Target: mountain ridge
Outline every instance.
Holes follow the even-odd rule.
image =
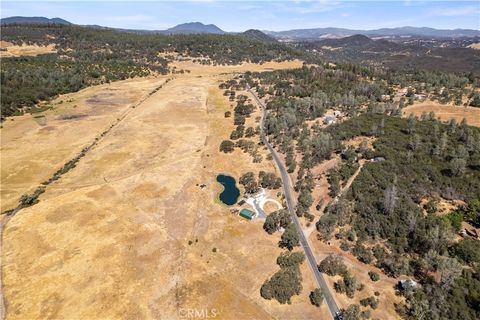
[[[279,42],[273,37],[272,37],[257,29],[249,29],[240,34],[241,36],[251,39],[266,42]]]
[[[72,25],[72,23],[68,21],[58,17],[50,18],[43,17],[41,16],[33,17],[15,16],[11,16],[13,17],[8,17],[0,19],[0,24],[4,25],[9,24],[53,24]]]
[[[471,37],[480,37],[480,30],[468,29],[438,29],[427,27],[419,27],[405,26],[403,27],[374,29],[368,30],[340,28],[333,27],[302,29],[296,29],[280,31],[274,31],[249,29],[242,33],[254,37],[257,36],[268,41],[267,37],[261,35],[259,32],[278,40],[318,40],[332,38],[342,38],[360,34],[369,37],[385,38],[408,37],[452,38]],[[175,34],[204,33],[215,34],[240,33],[242,32],[226,32],[214,24],[204,24],[200,22],[188,22],[179,24],[165,30],[145,30],[105,27],[94,25],[89,25],[92,27],[107,28],[125,31],[152,33]],[[52,18],[40,17],[13,16],[0,19],[0,24],[4,25],[11,24],[51,24],[74,25],[76,24],[58,17]]]
[[[179,24],[164,31],[162,32],[167,33],[204,33],[219,34],[223,34],[226,32],[213,24],[204,24],[200,22],[187,22],[189,23],[185,23]]]
[[[443,38],[448,38],[471,37],[480,36],[480,30],[468,29],[438,29],[427,27],[418,27],[404,26],[406,27],[388,28],[384,28],[368,30],[363,30],[340,28],[330,27],[322,28],[300,29],[295,29],[283,31],[262,31],[265,33],[278,39],[290,39],[297,40],[331,38],[337,38],[346,37],[358,34],[370,37],[400,37],[413,36]]]

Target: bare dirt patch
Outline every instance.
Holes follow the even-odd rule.
[[[420,117],[423,112],[429,113],[430,112],[434,112],[437,118],[440,118],[441,121],[449,121],[450,119],[454,119],[458,122],[460,122],[465,118],[468,125],[480,127],[480,108],[459,106],[448,105],[444,105],[436,102],[428,101],[427,102],[419,103],[408,106],[402,110],[402,116],[407,117],[411,114]]]
[[[275,211],[279,210],[279,207],[277,203],[271,201],[267,201],[264,206],[263,208],[265,212],[265,213],[269,214]]]

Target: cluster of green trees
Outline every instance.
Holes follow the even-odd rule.
[[[330,254],[326,258],[322,260],[318,266],[319,271],[326,274],[332,276],[339,275],[343,278],[334,283],[334,289],[339,293],[345,293],[349,298],[353,298],[356,291],[364,289],[362,285],[358,282],[356,278],[347,268],[343,261],[342,256]]]
[[[324,297],[322,289],[318,288],[316,288],[310,293],[309,297],[312,304],[318,307],[320,307],[324,299]]]
[[[268,215],[263,227],[267,233],[272,234],[281,229],[284,229],[279,242],[279,247],[288,249],[288,251],[284,252],[278,257],[277,262],[281,269],[263,284],[260,291],[262,297],[266,299],[270,299],[274,298],[283,304],[290,303],[290,298],[294,295],[300,294],[302,287],[301,283],[302,279],[299,267],[305,259],[303,252],[292,252],[293,248],[300,245],[298,233],[289,213],[287,209],[281,209]],[[324,296],[319,292],[311,294],[310,298],[313,304],[320,306]]]
[[[471,201],[465,206],[460,207],[448,215],[447,218],[451,224],[455,226],[459,231],[461,222],[465,221],[469,223],[478,228],[480,228],[480,199],[476,199]],[[432,211],[436,212],[437,208],[433,206]]]
[[[258,152],[258,146],[254,141],[242,138],[250,138],[259,133],[259,127],[245,127],[246,118],[249,118],[255,109],[254,105],[247,103],[248,97],[244,95],[235,96],[235,91],[226,90],[225,92],[231,92],[230,98],[236,99],[236,105],[234,109],[234,113],[233,122],[236,127],[230,134],[230,140],[225,140],[220,143],[220,151],[227,153],[233,152],[236,146],[252,156],[254,163],[260,163],[263,159],[262,155]],[[237,80],[232,79],[219,85],[223,88],[237,87]],[[231,112],[227,111],[224,116],[228,118],[231,116]],[[244,81],[241,87],[244,88],[245,84]],[[266,177],[268,181],[269,176]],[[242,81],[246,80],[239,80]]]
[[[33,107],[38,103],[60,94],[77,91],[89,85],[124,79],[131,77],[148,75],[150,71],[144,65],[112,60],[107,62],[98,63],[82,60],[74,60],[61,57],[57,54],[48,54],[35,57],[22,57],[2,58],[2,64],[0,77],[1,103],[1,109],[2,117],[13,115],[19,112],[19,108],[26,107]]]
[[[369,271],[368,274],[371,280],[375,282],[381,279],[380,278],[380,277],[378,273],[371,271]]]
[[[378,306],[379,300],[374,297],[375,296],[371,296],[360,300],[360,304],[365,307],[369,306],[373,309],[376,309]]]
[[[269,88],[270,98],[266,105],[269,112],[265,120],[266,131],[284,151],[288,150],[289,144],[293,139],[305,138],[306,132],[301,136],[305,121],[314,120],[323,115],[328,107],[341,110],[347,113],[354,112],[359,105],[366,104],[371,100],[380,101],[383,94],[391,93],[391,89],[382,82],[373,82],[366,80],[361,80],[356,72],[346,69],[333,69],[321,67],[304,67],[299,69],[282,70],[266,73],[253,73],[249,79],[251,86],[264,86]],[[323,160],[328,145],[319,147],[315,145],[313,146],[318,153],[314,156],[316,161]],[[254,81],[250,78],[259,78],[259,81]],[[311,139],[313,144],[316,139]],[[305,142],[302,146],[308,146]],[[316,130],[316,134],[321,133]]]
[[[327,107],[341,110],[350,115],[358,114],[358,107],[362,105],[368,105],[370,109],[379,110],[389,110],[397,113],[405,104],[405,99],[394,105],[391,101],[383,103],[385,96],[392,98],[395,92],[394,88],[408,88],[407,95],[408,102],[413,102],[413,93],[420,93],[428,95],[432,99],[437,99],[442,103],[453,102],[462,105],[462,97],[470,96],[470,104],[476,104],[478,94],[475,89],[480,85],[480,75],[472,73],[455,74],[436,71],[432,72],[421,70],[396,70],[370,67],[353,64],[339,64],[334,67],[327,64],[319,67],[306,67],[298,69],[249,74],[247,79],[252,87],[258,87],[259,96],[267,93],[271,96],[267,105],[272,111],[266,123],[269,129],[268,133],[276,136],[287,133],[294,137],[298,135],[305,120],[312,120],[322,115]]]
[[[288,47],[283,44],[275,42],[268,43],[235,35],[199,34],[176,34],[168,35],[156,33],[131,32],[111,29],[75,26],[51,25],[9,25],[2,27],[2,40],[19,43],[21,41],[42,44],[55,43],[62,50],[72,49],[76,52],[80,51],[84,54],[94,55],[103,53],[107,56],[134,56],[139,60],[158,61],[158,52],[171,53],[179,53],[185,56],[197,58],[208,58],[214,64],[236,64],[246,61],[258,63],[274,60],[282,61],[301,57],[305,54],[297,50]]]
[[[339,293],[343,293],[347,295],[347,297],[352,298],[354,297],[356,291],[362,288],[357,281],[356,277],[349,271],[348,271],[343,274],[342,275],[342,279],[339,280],[334,283],[334,287],[335,291]]]
[[[287,209],[283,209],[271,213],[268,215],[264,223],[263,227],[266,232],[270,234],[272,234],[277,231],[281,228],[287,228],[291,223],[292,222],[291,217]]]
[[[465,269],[458,265],[451,268],[447,265],[448,275],[442,278],[440,284],[431,278],[423,282],[421,288],[412,289],[404,291],[403,294],[406,298],[406,305],[398,307],[398,311],[401,316],[406,319],[417,319],[421,317],[424,319],[461,319],[472,320],[480,318],[480,266],[478,265],[472,269]]]
[[[385,40],[371,41],[371,40],[363,44],[347,43],[328,44],[329,46],[338,47],[337,51],[324,48],[327,44],[323,41],[313,41],[294,43],[291,45],[297,49],[307,51],[327,61],[338,63],[353,63],[380,68],[394,68],[407,73],[413,70],[422,70],[450,72],[475,72],[480,73],[480,63],[478,60],[478,53],[462,44],[455,44],[450,48],[451,43],[445,47],[439,46],[446,43],[442,40],[435,43],[425,44],[425,42],[403,44],[390,42]]]
[[[344,320],[353,320],[370,319],[371,315],[369,310],[365,310],[361,311],[359,305],[357,304],[350,304],[346,309],[342,310],[342,316]]]
[[[474,92],[468,97],[471,99],[469,105],[475,107],[480,107],[480,93],[478,92]]]
[[[439,297],[429,295],[428,290],[441,285],[435,283],[428,274],[433,271],[441,273],[445,283],[461,281],[462,263],[474,266],[479,264],[480,248],[477,240],[466,239],[456,243],[452,240],[462,220],[473,224],[478,223],[480,190],[480,137],[478,129],[453,122],[446,124],[433,120],[419,121],[412,118],[406,119],[368,114],[327,129],[332,135],[344,138],[373,134],[372,127],[384,123],[382,133],[377,130],[377,140],[374,144],[375,150],[370,156],[383,156],[385,161],[367,163],[347,194],[334,205],[330,206],[317,223],[317,228],[323,237],[329,237],[338,226],[352,225],[356,236],[348,239],[354,241],[359,237],[354,246],[347,247],[363,263],[374,263],[388,275],[395,276],[402,274],[414,275],[429,286],[424,285],[409,297],[405,315],[413,315],[425,298],[431,307]],[[455,307],[449,304],[450,312],[441,311],[444,318],[457,318],[453,315],[460,313],[471,314],[462,318],[468,319],[478,317],[478,312],[474,307],[475,286],[469,291],[440,290],[442,299],[452,301],[463,299],[474,302]],[[426,216],[418,205],[421,199],[436,194],[448,199],[464,199],[468,205],[444,217],[437,216],[435,205],[429,205]],[[387,248],[376,244],[371,250],[362,244],[363,240],[374,243],[379,239],[386,239]],[[372,281],[376,278],[372,273]]]
[[[347,64],[334,67],[314,67],[247,75],[246,80],[267,98],[266,132],[278,151],[284,153],[289,171],[297,173],[296,190],[299,194],[297,213],[307,217],[313,202],[311,191],[314,178],[311,174],[313,168],[336,152],[342,155],[342,165],[328,173],[332,196],[338,196],[341,186],[357,170],[359,157],[368,160],[348,191],[328,207],[315,225],[322,238],[327,239],[334,235],[342,241],[342,250],[351,251],[361,262],[374,264],[390,276],[396,277],[403,274],[413,276],[422,284],[413,296],[422,296],[431,306],[435,301],[423,284],[453,288],[457,281],[462,281],[462,271],[468,266],[474,268],[479,264],[479,247],[476,240],[453,241],[463,220],[477,226],[480,218],[480,129],[468,126],[465,121],[444,123],[436,120],[434,114],[425,114],[419,119],[412,117],[403,120],[400,116],[404,103],[382,102],[382,95],[393,95],[395,87],[410,87],[410,92],[427,92],[445,102],[452,96],[464,95],[478,86],[478,76],[470,74],[451,74],[415,70],[409,73],[386,69],[378,69]],[[358,287],[356,282],[334,258],[330,258],[319,266],[322,272],[333,275],[340,271],[347,276],[336,283],[336,289],[351,296]],[[425,213],[419,205],[423,198],[463,199],[468,205],[444,216],[438,215],[435,202],[427,204]],[[478,294],[475,288],[468,291],[441,290],[444,299],[467,299],[465,314],[478,315]],[[341,110],[349,120],[323,128],[314,121],[328,109]],[[364,142],[357,148],[344,148],[341,141],[361,136],[377,138],[371,151]],[[408,298],[405,315],[411,314],[416,307]],[[436,284],[431,272],[439,273],[443,280]],[[376,299],[367,299],[361,304],[376,306]],[[372,281],[378,280],[378,275],[371,273]],[[273,229],[279,224],[271,223]]]
[[[286,248],[291,251],[295,247],[300,245],[300,241],[298,233],[295,226],[292,222],[292,220],[287,209],[282,209],[271,213],[268,215],[264,223],[263,229],[268,233],[271,234],[283,228],[284,230],[278,245],[282,248]]]
[[[26,58],[2,58],[1,77],[1,109],[2,117],[16,114],[23,107],[30,107],[41,101],[46,100],[59,94],[77,91],[89,85],[138,76],[144,76],[153,72],[166,73],[168,60],[173,58],[173,54],[205,59],[214,64],[235,64],[245,61],[261,63],[267,61],[300,58],[302,53],[279,43],[268,43],[234,35],[195,34],[191,35],[167,35],[151,33],[140,33],[100,28],[58,25],[10,25],[2,26],[2,40],[9,41],[18,44],[24,43],[44,45],[55,43],[58,53]],[[158,53],[172,53],[172,56],[162,57]]]
[[[242,175],[239,180],[239,183],[243,185],[245,189],[246,193],[252,194],[257,192],[261,187],[269,189],[277,189],[282,186],[281,179],[274,174],[276,173],[270,172],[260,171],[258,175],[258,181],[253,172],[248,172]]]
[[[277,263],[280,267],[280,270],[275,273],[270,279],[267,279],[260,289],[260,293],[262,297],[268,300],[275,299],[282,304],[291,303],[291,297],[300,294],[302,290],[302,276],[299,267],[304,261],[306,256],[301,252],[284,252],[277,258]]]
[[[263,188],[272,189],[277,189],[281,187],[282,186],[282,182],[280,177],[277,177],[275,173],[271,172],[260,171],[259,174],[259,183]]]
[[[322,260],[318,266],[319,271],[326,274],[330,276],[341,275],[346,273],[347,272],[347,268],[341,256],[332,254],[329,254],[326,258]]]

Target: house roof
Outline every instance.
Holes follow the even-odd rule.
[[[248,209],[242,209],[240,212],[240,214],[241,216],[246,218],[248,219],[252,219],[255,215],[256,214],[252,211]]]

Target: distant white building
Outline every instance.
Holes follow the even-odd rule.
[[[399,288],[403,290],[406,290],[410,288],[415,288],[417,286],[417,282],[413,280],[403,280],[399,281]]]
[[[331,115],[329,115],[324,117],[323,122],[328,125],[332,124],[336,122],[336,117]]]
[[[423,101],[426,99],[426,95],[424,94],[414,94],[414,98],[418,100]]]

